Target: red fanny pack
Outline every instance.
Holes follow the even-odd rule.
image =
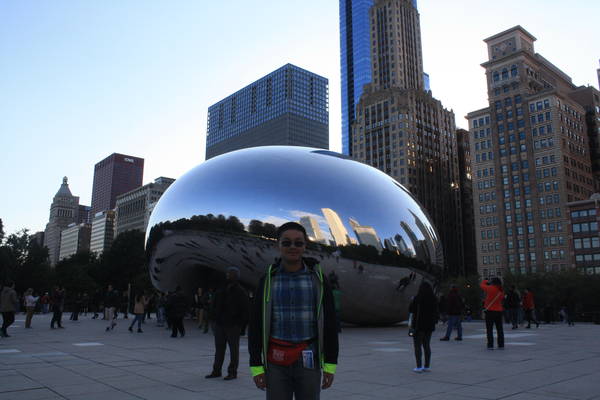
[[[270,363],[282,366],[289,366],[298,360],[302,351],[308,347],[308,342],[294,343],[276,339],[270,338],[268,351],[267,354],[267,359]]]

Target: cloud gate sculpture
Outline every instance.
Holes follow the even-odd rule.
[[[409,302],[423,278],[435,284],[443,269],[442,247],[437,233],[423,208],[403,186],[381,171],[330,151],[303,147],[265,146],[231,152],[204,162],[181,177],[162,196],[153,211],[148,225],[146,250],[149,273],[154,286],[162,291],[169,291],[180,285],[189,293],[203,285],[201,271],[212,270],[224,272],[228,266],[239,266],[241,273],[241,281],[252,291],[267,266],[275,261],[278,255],[275,228],[286,221],[297,221],[305,227],[311,241],[305,255],[317,259],[325,272],[341,291],[341,319],[350,323],[384,325],[406,320]]]

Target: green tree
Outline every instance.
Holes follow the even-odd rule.
[[[1,245],[3,238],[4,240],[4,236],[3,223],[1,217],[0,219],[0,243]]]
[[[122,233],[116,237],[110,249],[104,253],[99,267],[93,269],[89,274],[104,287],[110,283],[119,290],[125,290],[129,283],[141,290],[151,289],[151,286],[145,262],[144,245],[144,233],[137,230],[133,230]]]

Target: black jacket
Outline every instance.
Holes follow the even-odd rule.
[[[434,331],[438,318],[438,303],[435,296],[423,297],[416,295],[409,307],[409,312],[413,314],[412,327],[417,331],[430,332]]]
[[[446,300],[445,310],[448,315],[462,315],[464,308],[464,303],[462,298],[456,289],[452,289],[447,295]]]
[[[219,325],[226,326],[235,326],[244,327],[248,323],[249,315],[249,300],[246,290],[236,281],[232,281],[223,286],[216,294],[214,299],[215,315],[216,321]]]
[[[165,306],[167,315],[170,318],[184,318],[185,314],[188,309],[188,302],[184,294],[179,292],[176,292],[168,295]]]
[[[302,259],[312,274],[313,280],[317,286],[318,292],[322,294],[322,301],[318,318],[318,331],[317,346],[320,350],[325,372],[335,373],[339,348],[334,299],[331,288],[315,259]],[[266,367],[266,348],[270,335],[270,317],[271,303],[266,300],[270,296],[265,289],[265,285],[270,289],[271,278],[279,271],[280,262],[269,267],[268,272],[261,278],[251,308],[251,315],[248,332],[248,347],[250,355],[250,365],[254,376],[259,370]],[[266,315],[267,320],[263,325],[263,320]]]

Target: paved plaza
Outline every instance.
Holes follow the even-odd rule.
[[[323,399],[512,399],[600,399],[600,325],[584,324],[568,327],[563,324],[543,325],[538,329],[507,330],[505,350],[486,351],[483,322],[465,323],[464,341],[439,342],[442,328],[434,332],[432,372],[419,374],[412,372],[414,365],[412,339],[407,337],[407,327],[371,328],[346,327],[340,337],[340,355],[338,371],[332,388],[321,393]],[[89,315],[71,323],[65,313],[64,330],[49,330],[50,315],[35,315],[32,329],[24,329],[24,316],[19,314],[15,323],[8,331],[13,337],[0,339],[0,400],[38,400],[53,399],[96,400],[154,399],[159,400],[216,399],[264,399],[264,393],[255,388],[249,375],[246,339],[242,339],[240,368],[237,381],[204,378],[211,370],[213,355],[213,337],[209,334],[202,334],[192,321],[186,321],[187,335],[183,338],[169,338],[170,332],[156,326],[153,319],[144,325],[144,333],[127,332],[127,321],[120,319],[114,332],[104,332],[105,321],[91,320]]]

